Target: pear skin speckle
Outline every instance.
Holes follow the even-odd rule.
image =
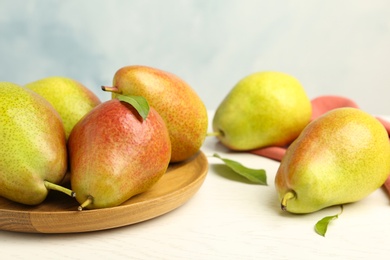
[[[45,78],[26,84],[25,87],[30,89],[42,96],[53,106],[60,115],[64,125],[67,139],[72,129],[77,122],[94,107],[101,103],[101,102],[97,96],[85,86],[76,80],[70,78],[58,76],[54,76]]]
[[[81,209],[103,208],[117,206],[135,195],[145,191],[154,185],[168,169],[171,153],[171,145],[168,130],[161,116],[151,107],[147,118],[144,120],[130,104],[114,98],[97,106],[75,125],[68,140],[68,148],[70,160],[70,180],[72,189],[76,194],[76,198],[80,205]]]
[[[223,145],[233,150],[242,151],[246,151],[271,146],[284,146],[293,141],[310,121],[312,110],[310,100],[300,82],[295,78],[285,73],[270,71],[264,71],[251,74],[240,80],[231,90],[218,107],[214,115],[212,126],[214,132],[224,133],[217,136]]]
[[[186,160],[197,153],[205,140],[208,128],[208,119],[207,110],[203,102],[194,90],[183,80],[174,74],[154,68],[143,66],[125,66],[117,71],[114,76],[113,85],[124,95],[137,95],[145,97],[148,101],[150,106],[154,107],[164,120],[169,130],[172,146],[172,153],[171,162],[178,162]],[[116,93],[113,93],[112,97],[116,97]]]
[[[6,82],[0,82],[0,141],[1,145],[0,150],[0,196],[4,197],[17,202],[29,205],[35,205],[40,203],[46,198],[48,191],[44,184],[44,180],[56,183],[60,182],[63,178],[67,169],[67,155],[65,133],[63,125],[59,115],[49,103],[37,94],[27,89],[15,84]]]
[[[387,132],[381,123],[373,116],[359,109],[346,107],[332,110],[314,120],[306,127],[295,141],[288,148],[275,177],[275,185],[280,201],[284,198],[285,194],[293,190],[296,196],[288,200],[285,210],[294,213],[310,213],[329,206],[355,202],[364,198],[383,185],[390,173],[390,144]]]

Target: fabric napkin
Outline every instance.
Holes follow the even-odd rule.
[[[312,114],[311,121],[323,114],[333,109],[337,108],[346,107],[350,107],[359,108],[359,106],[352,100],[348,98],[339,96],[320,96],[310,101],[312,102]],[[255,150],[252,150],[251,153],[272,159],[280,162],[285,153],[288,146],[284,147],[278,147],[274,146]],[[390,138],[390,122],[387,121],[379,117],[376,117],[383,125],[387,131]],[[384,184],[384,186],[390,196],[390,175]]]

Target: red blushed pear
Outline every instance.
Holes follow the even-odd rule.
[[[317,118],[308,125],[294,142],[290,145],[285,154],[275,177],[275,186],[283,210],[293,213],[310,213],[331,206],[355,202],[364,198],[383,185],[390,173],[390,147],[389,138],[386,130],[376,118],[365,112],[356,108],[338,108],[330,111]]]
[[[177,76],[171,73],[154,68],[143,66],[125,66],[118,70],[114,75],[112,87],[102,86],[103,90],[112,92],[112,97],[115,98],[118,94],[127,95],[142,96],[149,102],[150,106],[155,108],[165,121],[169,131],[172,145],[172,153],[171,162],[178,162],[183,161],[191,157],[198,152],[204,141],[207,133],[208,123],[207,109],[202,101],[195,91],[185,82]]]
[[[78,122],[71,132],[68,142],[71,174],[71,187],[76,193],[76,199],[81,205],[78,210],[84,209],[103,208],[118,206],[133,196],[149,189],[163,176],[169,165],[171,153],[171,145],[168,131],[164,121],[154,108],[150,107],[148,114],[143,118],[133,105],[118,99],[112,99],[99,105],[92,110]]]

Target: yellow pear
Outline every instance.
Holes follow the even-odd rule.
[[[281,204],[282,209],[294,213],[310,213],[329,206],[349,203],[361,200],[380,187],[390,174],[390,144],[387,132],[383,126],[375,117],[357,108],[339,108],[330,111],[314,120],[304,129],[300,135],[288,148],[275,177],[275,185]]]
[[[30,90],[15,84],[1,81],[0,86],[0,189],[0,196],[19,203],[30,205],[36,205],[42,202],[46,197],[51,186],[62,181],[67,170],[67,152],[65,134],[64,128],[59,115],[50,104],[42,97]]]
[[[251,150],[271,146],[285,146],[294,140],[309,122],[311,117],[311,103],[304,89],[298,80],[290,75],[284,73],[271,71],[253,73],[240,80],[233,88],[218,107],[213,118],[213,129],[222,144],[233,150]]]
[[[87,113],[101,102],[95,94],[85,86],[76,80],[70,78],[57,76],[44,78],[27,84],[24,86],[30,89],[42,96],[48,101],[50,102],[60,115],[64,125],[67,139],[68,139],[70,133],[75,124]]]
[[[186,160],[198,152],[204,141],[207,133],[208,123],[207,109],[202,101],[195,91],[183,80],[174,74],[158,69],[150,67],[133,65],[120,68],[114,75],[112,87],[103,86],[102,89],[106,91],[112,91],[112,97],[115,98],[118,94],[127,95],[142,96],[146,98],[151,107],[154,107],[164,120],[169,131],[172,147],[171,162],[178,162]]]

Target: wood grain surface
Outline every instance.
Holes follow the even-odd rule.
[[[64,194],[52,190],[45,201],[39,205],[35,206],[28,206],[16,203],[0,197],[0,230],[5,230],[18,232],[37,233],[68,233],[87,232],[114,228],[133,224],[156,217],[173,210],[183,204],[195,194],[201,186],[207,174],[208,168],[208,164],[206,156],[200,151],[197,155],[187,161],[170,165],[167,171],[159,181],[148,191],[133,197],[121,205],[116,207],[100,209],[77,211],[78,204],[76,200]]]

